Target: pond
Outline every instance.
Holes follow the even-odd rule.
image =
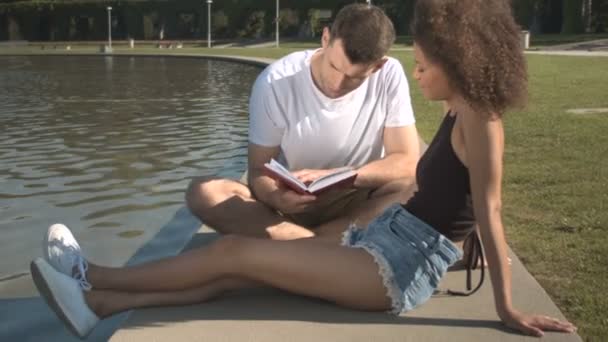
[[[184,191],[192,177],[212,175],[236,178],[245,170],[248,120],[247,109],[250,88],[261,69],[254,66],[195,58],[106,56],[31,56],[27,57],[0,57],[0,282],[27,274],[30,260],[39,255],[44,232],[51,223],[62,222],[71,227],[91,259],[100,264],[121,265],[158,232],[184,204]],[[178,228],[173,234],[181,234]]]

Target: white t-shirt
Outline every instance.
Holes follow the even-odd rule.
[[[311,57],[317,51],[311,50],[293,53],[272,63],[259,75],[252,89],[249,108],[249,141],[254,144],[270,147],[280,146],[279,161],[291,170],[307,168],[316,169],[325,169],[346,166],[358,167],[383,157],[383,127],[397,127],[415,124],[407,80],[401,65],[396,59],[389,57],[387,62],[356,89],[339,98],[333,99],[324,95],[313,82],[311,70]]]

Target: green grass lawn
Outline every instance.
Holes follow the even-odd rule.
[[[608,336],[608,298],[603,290],[608,282],[608,114],[569,114],[566,110],[576,108],[608,108],[608,80],[605,76],[608,65],[608,57],[573,57],[529,55],[530,87],[530,103],[524,111],[508,113],[505,117],[506,143],[503,213],[507,233],[510,244],[529,270],[549,294],[566,316],[578,326],[580,335],[587,341],[606,340]],[[433,136],[442,116],[440,104],[424,101],[415,83],[411,81],[412,96],[420,133],[427,142]],[[204,49],[160,50],[152,48],[134,50],[139,53],[181,53],[224,54],[276,58],[296,50],[296,45],[290,48],[240,49]],[[411,51],[396,51],[391,54],[401,61],[409,75],[413,65]],[[14,52],[50,52],[24,49],[1,49],[0,54]],[[97,52],[94,48],[69,52]],[[116,52],[132,52],[126,48]]]
[[[575,57],[528,55],[530,98],[528,107],[524,111],[507,113],[505,117],[506,140],[503,215],[509,243],[528,269],[548,293],[565,315],[579,327],[579,333],[585,340],[599,341],[608,339],[608,298],[602,289],[608,282],[608,113],[580,115],[566,113],[571,108],[608,108],[608,79],[604,76],[608,66],[608,57]],[[416,87],[412,85],[413,102],[421,134],[428,140],[434,133],[440,119],[436,113],[441,109],[424,101]],[[409,71],[413,64],[409,53],[396,53],[404,65]]]

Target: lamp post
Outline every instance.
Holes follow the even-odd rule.
[[[211,46],[211,5],[213,1],[211,0],[207,0],[207,6],[208,18],[207,37],[207,47],[210,48]]]
[[[276,31],[276,46],[278,49],[279,45],[279,0],[276,0],[276,15],[275,19]]]
[[[110,53],[112,51],[112,47],[111,28],[111,13],[112,7],[110,6],[107,7],[108,17],[108,49]]]

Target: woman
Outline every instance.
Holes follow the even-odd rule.
[[[446,102],[447,114],[438,132],[418,166],[419,191],[405,205],[396,204],[362,228],[352,226],[345,231],[340,244],[339,238],[316,237],[289,241],[274,241],[235,236],[222,237],[208,247],[186,252],[178,256],[134,267],[111,268],[95,265],[85,260],[76,241],[64,225],[50,226],[44,251],[46,258],[33,260],[31,267],[33,278],[39,290],[58,315],[75,334],[86,337],[100,319],[125,310],[140,307],[187,304],[205,301],[228,290],[260,284],[271,286],[302,295],[320,298],[347,307],[362,310],[387,310],[397,314],[410,310],[426,301],[430,297],[447,268],[463,255],[453,243],[467,235],[476,221],[486,252],[498,315],[506,325],[531,335],[542,336],[544,330],[571,332],[577,330],[572,324],[544,316],[523,314],[512,307],[510,271],[507,260],[507,247],[500,215],[501,205],[502,160],[504,145],[502,115],[507,109],[524,102],[526,93],[526,67],[519,43],[519,30],[512,17],[509,2],[502,0],[424,0],[417,3],[412,27],[416,62],[414,75],[427,99]]]

